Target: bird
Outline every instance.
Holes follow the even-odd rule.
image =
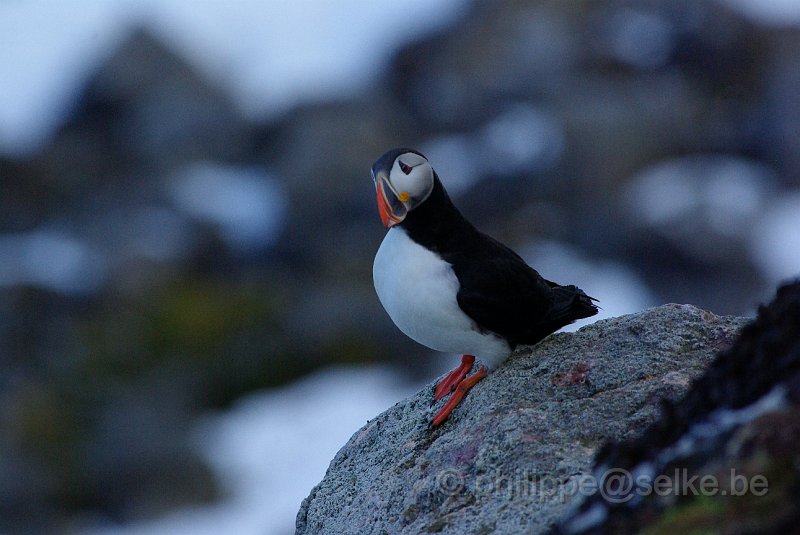
[[[552,333],[576,320],[597,314],[596,300],[574,285],[560,285],[544,278],[511,249],[478,229],[465,218],[453,203],[429,161],[421,152],[410,148],[395,148],[381,155],[371,168],[380,219],[387,231],[377,251],[373,265],[373,282],[379,301],[395,325],[407,336],[422,345],[437,351],[462,355],[461,364],[436,384],[434,391],[434,401],[451,396],[430,422],[434,428],[445,422],[470,389],[508,358],[517,345],[534,345]],[[470,376],[477,355],[485,364]]]

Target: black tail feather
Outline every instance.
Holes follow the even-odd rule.
[[[550,286],[553,296],[553,305],[548,314],[525,335],[515,342],[531,344],[537,343],[552,333],[577,320],[593,316],[598,313],[599,309],[594,303],[598,300],[590,296],[574,285],[560,286],[554,284]]]
[[[576,320],[590,317],[598,313],[599,307],[593,303],[598,302],[594,297],[589,296],[579,288],[573,285],[553,287],[552,289],[555,299],[553,308],[548,319],[554,323],[561,323],[561,327],[570,323]]]

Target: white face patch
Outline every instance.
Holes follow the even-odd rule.
[[[433,189],[433,170],[427,159],[415,153],[409,153],[403,154],[396,158],[390,173],[390,182],[399,199],[403,202],[408,210],[412,210],[426,199]]]

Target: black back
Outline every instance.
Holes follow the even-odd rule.
[[[434,188],[427,200],[410,212],[400,226],[404,228],[412,240],[435,252],[451,265],[460,284],[457,300],[460,308],[473,320],[479,329],[495,333],[506,339],[513,348],[518,344],[534,344],[553,332],[578,319],[597,314],[597,308],[593,303],[594,299],[575,286],[561,286],[542,277],[511,249],[478,230],[464,218],[453,204],[435,172]]]

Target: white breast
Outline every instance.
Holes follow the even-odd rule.
[[[497,365],[509,355],[511,349],[504,340],[492,334],[479,332],[472,321],[459,307],[456,299],[459,283],[450,265],[432,252],[411,240],[401,227],[394,227],[389,230],[376,255],[373,267],[373,276],[375,288],[380,301],[393,321],[403,333],[419,343],[438,351],[475,355],[491,366]]]

